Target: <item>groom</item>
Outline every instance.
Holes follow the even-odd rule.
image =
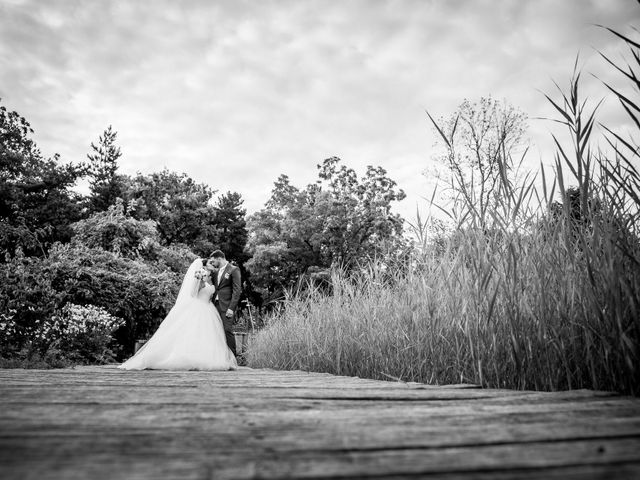
[[[223,321],[226,340],[228,346],[235,356],[237,356],[235,339],[232,329],[235,318],[235,313],[241,294],[241,276],[239,268],[230,264],[226,259],[224,253],[220,250],[215,250],[207,262],[206,267],[212,274],[212,280],[216,290],[212,298],[212,300],[218,311]]]

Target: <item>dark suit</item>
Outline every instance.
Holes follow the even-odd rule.
[[[233,354],[237,356],[235,338],[232,329],[235,319],[235,312],[241,295],[241,276],[239,268],[228,263],[223,270],[219,284],[218,281],[218,271],[213,272],[214,285],[216,289],[212,299],[222,319],[226,338],[227,344]],[[234,314],[232,317],[227,317],[226,313],[228,309],[233,310]],[[216,294],[218,299],[216,301]]]

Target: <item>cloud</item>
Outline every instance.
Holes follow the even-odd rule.
[[[264,204],[278,174],[286,173],[298,184],[315,180],[315,164],[334,154],[361,172],[368,164],[383,165],[409,195],[398,211],[411,217],[430,183],[420,174],[428,167],[435,137],[423,109],[447,117],[465,97],[473,100],[488,94],[508,100],[534,117],[553,115],[538,89],[551,92],[553,78],[565,84],[578,50],[586,68],[610,79],[611,72],[603,68],[592,47],[615,54],[620,43],[592,23],[601,23],[626,32],[639,17],[639,8],[631,1],[464,1],[446,2],[407,0],[330,2],[322,0],[150,2],[123,1],[95,2],[53,0],[46,2],[4,2],[0,9],[0,93],[4,104],[29,118],[36,130],[36,139],[44,153],[59,152],[66,161],[83,160],[91,142],[110,124],[117,130],[124,154],[120,167],[125,173],[148,172],[164,167],[185,172],[221,191],[234,190],[242,193],[250,212]],[[549,157],[549,124],[531,119],[532,162]],[[624,118],[612,103],[602,110],[608,121],[623,126]],[[602,94],[596,79],[584,77],[587,90]]]

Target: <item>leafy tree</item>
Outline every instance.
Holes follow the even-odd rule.
[[[243,199],[239,193],[228,192],[213,202],[213,197],[216,192],[206,185],[195,181],[184,173],[172,172],[165,170],[147,175],[140,174],[132,180],[130,188],[126,195],[132,217],[142,220],[152,220],[156,222],[160,243],[164,245],[186,245],[198,255],[204,256],[219,248],[225,252],[230,260],[242,265],[248,257],[244,250],[247,240],[246,219],[246,211],[243,207]]]
[[[406,194],[401,190],[396,188],[396,182],[387,177],[387,172],[383,168],[369,166],[363,178],[360,182],[353,170],[339,164],[340,159],[334,157],[326,160],[319,167],[319,177],[327,184],[325,195],[320,191],[316,194],[317,206],[321,209],[327,207],[327,221],[324,226],[329,236],[329,253],[333,261],[345,265],[352,265],[361,259],[371,257],[384,251],[388,240],[395,240],[402,235],[403,221],[399,215],[391,213],[392,202],[404,200]]]
[[[336,264],[348,269],[367,259],[385,253],[400,241],[402,233],[402,217],[391,212],[392,203],[403,199],[405,195],[388,176],[383,168],[369,166],[363,178],[358,178],[354,170],[340,164],[340,158],[331,157],[318,166],[318,181],[300,190],[292,185],[286,175],[280,176],[276,182],[270,199],[264,209],[251,216],[247,222],[250,234],[247,248],[252,257],[246,264],[256,285],[268,297],[278,297],[284,288],[291,286],[305,274],[318,273]]]
[[[216,210],[210,203],[214,192],[207,185],[198,183],[184,173],[171,172],[166,170],[146,175],[139,174],[133,181],[128,196],[131,201],[131,212],[134,217],[143,220],[152,220],[156,221],[160,241],[165,245],[182,244],[190,246],[198,254],[211,253],[217,243],[219,234],[216,224]]]
[[[14,111],[9,111],[0,104],[0,247],[3,253],[1,261],[7,255],[13,255],[18,248],[23,250],[27,255],[43,255],[55,241],[67,241],[71,238],[72,232],[69,225],[81,217],[80,196],[69,189],[86,173],[86,165],[60,165],[58,154],[48,160],[44,158],[29,135],[34,132],[26,119]]]

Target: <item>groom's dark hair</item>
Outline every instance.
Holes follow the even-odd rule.
[[[211,255],[211,258],[221,258],[226,260],[225,254],[221,250],[217,249],[219,250],[215,250]]]

